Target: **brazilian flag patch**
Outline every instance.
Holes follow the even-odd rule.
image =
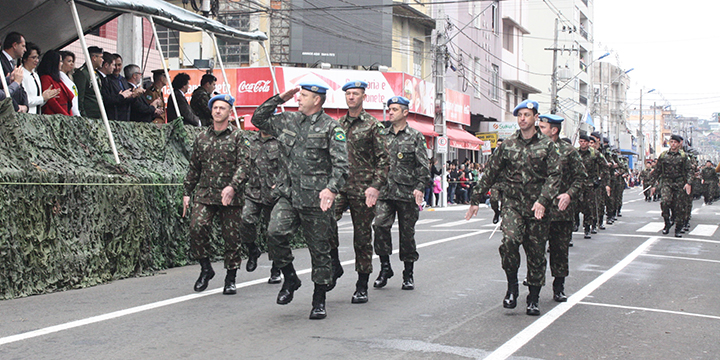
[[[250,141],[248,139],[244,139],[244,144],[249,147],[250,145]]]
[[[340,141],[346,141],[346,135],[344,130],[340,127],[336,127],[334,130],[335,134],[334,135],[334,139]]]

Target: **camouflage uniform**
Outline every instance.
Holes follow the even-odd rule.
[[[629,173],[629,168],[627,162],[627,158],[620,156],[615,155],[618,161],[618,167],[616,168],[615,175],[613,178],[613,182],[612,191],[611,195],[613,199],[613,207],[611,210],[614,217],[618,216],[622,207],[623,195],[626,185],[625,179]]]
[[[650,173],[652,172],[652,168],[646,168],[640,172],[639,178],[642,184],[644,191],[643,193],[646,201],[651,201],[650,178]]]
[[[211,95],[206,89],[201,86],[195,89],[192,94],[190,105],[192,112],[200,119],[202,126],[209,126],[213,124],[213,119],[211,111],[208,105]]]
[[[579,199],[578,206],[576,210],[582,212],[583,216],[583,228],[588,228],[596,226],[597,220],[597,189],[599,189],[601,184],[601,171],[606,165],[601,154],[591,147],[586,150],[577,149],[587,173],[587,177],[582,188],[582,194]]]
[[[283,180],[277,187],[280,197],[271,214],[268,229],[268,238],[270,255],[277,267],[282,268],[292,263],[294,259],[290,245],[291,238],[300,228],[308,247],[312,260],[312,282],[323,286],[331,283],[330,249],[331,213],[321,211],[319,193],[326,188],[337,194],[346,181],[348,171],[347,154],[345,144],[345,133],[336,121],[321,110],[314,114],[307,116],[299,112],[285,112],[273,115],[278,105],[284,102],[277,94],[258,107],[252,118],[252,123],[261,130],[277,138],[281,152],[280,164],[283,174]]]
[[[718,176],[713,167],[704,167],[701,172],[701,176],[703,180],[704,184],[703,194],[705,203],[710,203],[716,198],[718,189]]]
[[[686,153],[690,164],[689,175],[691,178],[691,194],[689,195],[684,191],[679,195],[682,200],[682,205],[680,211],[682,224],[687,227],[689,224],[689,219],[690,221],[694,197],[697,192],[696,189],[698,190],[701,188],[700,181],[696,175],[697,168],[698,162],[696,155],[693,153]]]
[[[596,190],[595,198],[596,200],[596,223],[597,227],[602,228],[605,214],[605,207],[609,200],[607,195],[606,186],[610,186],[610,166],[609,161],[605,154],[603,154],[603,150],[601,147],[597,152],[602,164],[599,169],[600,177],[600,186]]]
[[[376,216],[373,228],[375,235],[374,245],[376,254],[380,256],[388,256],[392,254],[392,246],[391,229],[397,212],[399,227],[399,249],[400,260],[404,262],[415,262],[419,258],[414,237],[415,231],[415,225],[419,216],[419,208],[415,201],[414,190],[422,192],[430,177],[430,172],[424,135],[406,124],[406,127],[396,133],[391,125],[386,131],[386,138],[389,160],[388,180],[381,189],[376,211]]]
[[[385,127],[375,118],[363,110],[355,119],[346,114],[338,121],[347,134],[347,149],[349,166],[349,175],[347,181],[336,198],[334,203],[335,219],[333,223],[332,240],[332,248],[339,248],[339,238],[337,230],[337,220],[341,219],[346,208],[350,208],[353,225],[353,241],[356,261],[355,268],[358,273],[372,274],[372,259],[373,251],[371,226],[375,213],[375,207],[368,207],[365,203],[365,190],[370,187],[380,190],[387,180],[387,174],[389,162],[384,137]]]
[[[692,171],[689,158],[682,150],[675,152],[669,150],[662,153],[658,158],[657,163],[651,175],[651,182],[659,181],[662,200],[661,203],[662,216],[668,229],[673,217],[676,222],[676,234],[681,232],[682,223],[681,213],[684,199],[688,196],[683,187],[692,182]]]
[[[232,125],[223,131],[218,132],[212,127],[208,127],[196,137],[187,175],[184,184],[184,195],[189,196],[196,190],[192,211],[190,227],[191,254],[197,259],[210,258],[210,228],[216,215],[220,217],[222,236],[225,243],[225,269],[237,269],[241,263],[238,228],[240,227],[243,200],[242,189],[246,180],[245,174],[236,174],[236,169],[246,167],[248,151],[247,147],[243,139],[244,131],[236,130]],[[232,186],[237,194],[228,206],[222,206],[221,193],[226,186]]]
[[[271,136],[263,136],[258,132],[252,132],[244,140],[249,149],[249,160],[246,168],[239,168],[236,175],[247,174],[247,181],[244,194],[245,198],[242,214],[242,224],[239,230],[243,243],[255,243],[257,236],[257,225],[261,222],[268,224],[271,212],[277,200],[277,195],[274,190],[278,183],[280,149],[277,140]]]
[[[556,145],[536,127],[536,134],[530,139],[523,139],[520,130],[500,145],[497,156],[492,156],[486,167],[485,174],[474,188],[471,200],[471,205],[478,205],[483,194],[498,181],[504,182],[502,217],[503,242],[499,249],[503,268],[508,276],[516,275],[520,264],[519,246],[523,245],[527,259],[527,283],[532,286],[543,286],[545,281],[546,264],[545,245],[548,235],[549,223],[547,216],[540,220],[535,219],[532,207],[535,202],[541,203],[548,210],[558,193],[561,174],[560,155]]]
[[[562,172],[560,183],[558,189],[559,194],[567,193],[570,197],[571,201],[570,205],[563,211],[558,209],[559,199],[555,198],[547,213],[550,223],[548,242],[549,246],[551,274],[555,278],[568,276],[568,248],[571,241],[574,217],[574,207],[579,205],[579,199],[588,176],[579,153],[572,145],[560,140],[556,142],[560,156]]]
[[[154,118],[153,123],[162,124],[166,123],[165,116],[166,105],[164,99],[162,92],[162,89],[156,89],[153,85],[147,89],[143,95],[148,104],[149,104],[156,100],[156,99],[160,99],[160,106],[156,109],[162,109],[163,111],[162,115],[158,116]]]

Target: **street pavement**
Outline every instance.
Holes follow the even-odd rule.
[[[165,270],[151,276],[127,279],[87,288],[0,302],[0,359],[390,359],[717,359],[720,355],[720,315],[718,278],[720,274],[720,205],[706,206],[695,200],[690,233],[679,239],[661,234],[660,204],[643,202],[638,189],[625,190],[625,204],[619,221],[587,240],[579,233],[574,233],[574,247],[570,248],[570,275],[566,282],[567,304],[552,301],[550,270],[540,298],[541,317],[525,316],[526,287],[522,287],[517,309],[501,308],[506,286],[498,252],[502,231],[493,234],[492,211],[484,206],[472,221],[463,220],[467,205],[422,210],[416,233],[420,257],[415,266],[415,291],[401,291],[402,267],[396,252],[391,258],[395,275],[384,289],[370,288],[368,304],[350,304],[356,279],[349,213],[339,222],[341,252],[345,273],[327,299],[328,318],[321,321],[308,321],[313,286],[309,275],[310,261],[307,249],[295,250],[295,266],[303,283],[292,303],[281,307],[274,302],[281,285],[266,284],[270,264],[264,254],[255,273],[238,272],[238,295],[221,295],[224,274],[221,261],[213,264],[217,274],[204,293],[194,293],[192,287],[200,268],[196,265]],[[376,257],[372,284],[380,264]],[[397,224],[392,239],[397,249]]]

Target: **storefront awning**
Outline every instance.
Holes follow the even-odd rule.
[[[483,141],[464,130],[450,127],[447,127],[447,136],[449,140],[449,145],[452,147],[473,150],[480,150],[483,143]]]
[[[413,128],[421,132],[424,136],[437,137],[439,134],[434,131],[434,126],[432,123],[420,121],[412,119],[407,119],[408,125]]]

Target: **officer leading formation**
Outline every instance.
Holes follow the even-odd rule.
[[[415,289],[414,266],[419,257],[414,235],[425,185],[431,179],[425,137],[407,124],[409,100],[399,95],[388,100],[389,120],[385,125],[363,110],[367,83],[357,80],[343,85],[349,112],[336,121],[322,111],[328,88],[318,84],[304,84],[268,99],[255,112],[251,120],[260,132],[249,132],[233,128],[228,119],[235,100],[229,95],[217,95],[207,102],[213,123],[196,137],[184,186],[183,217],[187,212],[193,192],[190,232],[192,256],[200,262],[201,271],[193,289],[203,292],[215,274],[210,263],[210,234],[213,221],[218,217],[225,246],[224,252],[226,275],[222,294],[236,294],[236,272],[240,265],[242,243],[248,252],[247,272],[255,271],[260,251],[256,244],[257,224],[267,222],[268,255],[273,265],[268,283],[283,283],[276,300],[281,305],[290,303],[301,284],[294,267],[290,239],[301,230],[311,256],[314,287],[310,319],[326,318],[326,295],[344,273],[338,255],[339,240],[337,222],[349,208],[353,225],[353,246],[358,277],[351,303],[367,303],[373,251],[380,257],[381,268],[373,286],[382,289],[394,275],[389,258],[392,253],[391,229],[397,215],[399,223],[399,248],[404,267],[401,289]],[[567,302],[564,285],[569,272],[568,252],[574,230],[579,229],[581,212],[585,239],[605,228],[603,217],[609,226],[620,215],[623,192],[628,171],[625,159],[598,133],[580,135],[578,150],[559,136],[564,118],[551,114],[540,115],[537,101],[525,100],[513,110],[520,129],[498,146],[486,165],[485,173],[474,187],[466,220],[476,215],[485,193],[492,188],[494,223],[501,222],[503,236],[499,251],[508,286],[502,307],[515,309],[519,295],[518,276],[521,245],[527,258],[527,315],[540,315],[539,298],[546,274],[546,242],[549,246],[554,301]],[[708,204],[719,197],[717,170],[710,161],[700,170],[692,155],[682,150],[683,137],[672,135],[669,150],[649,162],[641,176],[647,201],[651,201],[660,193],[665,235],[675,224],[675,236],[681,237],[690,219],[692,182],[696,174]],[[275,113],[278,106],[297,95],[298,111]]]

